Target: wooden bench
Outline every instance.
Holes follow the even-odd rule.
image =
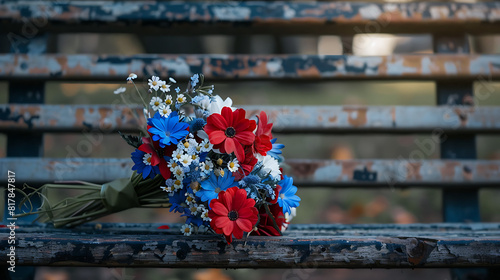
[[[265,110],[275,122],[275,133],[367,134],[380,133],[396,134],[419,133],[441,136],[441,160],[299,160],[287,159],[288,173],[300,188],[312,186],[361,188],[416,187],[442,188],[443,223],[434,224],[310,225],[292,224],[283,237],[253,237],[227,245],[218,238],[203,236],[184,237],[178,234],[178,225],[171,225],[170,231],[158,230],[156,224],[87,224],[71,230],[36,224],[22,224],[16,231],[17,266],[193,267],[248,268],[454,268],[454,279],[468,279],[466,275],[476,275],[480,279],[499,279],[500,255],[500,223],[480,223],[478,192],[480,188],[497,188],[500,183],[500,161],[476,160],[475,134],[500,134],[500,107],[473,107],[473,83],[500,79],[500,55],[471,54],[466,34],[474,35],[500,33],[500,3],[417,3],[391,4],[336,2],[332,3],[250,2],[222,3],[140,2],[93,2],[39,1],[32,3],[0,0],[0,29],[11,43],[12,52],[0,54],[0,79],[9,81],[8,104],[0,105],[0,130],[7,135],[7,157],[0,159],[0,169],[16,171],[17,188],[23,183],[37,184],[59,180],[79,180],[103,182],[130,175],[131,159],[43,158],[43,132],[77,133],[93,131],[108,133],[120,131],[137,132],[137,123],[127,116],[129,107],[118,105],[44,105],[46,81],[123,81],[131,71],[143,77],[154,74],[184,80],[196,73],[202,73],[213,83],[226,80],[247,81],[271,80],[300,82],[350,80],[415,80],[436,81],[437,106],[275,106],[242,106],[250,111]],[[301,55],[185,55],[139,54],[131,56],[109,55],[67,55],[46,53],[49,35],[63,32],[106,32],[160,35],[245,34],[271,34],[277,36],[296,34],[340,34],[352,42],[352,35],[364,33],[433,34],[434,54],[403,54],[374,57],[353,56],[346,44],[346,54],[337,56]],[[7,229],[0,229],[0,261],[4,266],[8,258]]]

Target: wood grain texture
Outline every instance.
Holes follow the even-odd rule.
[[[186,79],[196,73],[203,73],[208,81],[225,80],[271,80],[292,79],[297,81],[312,80],[350,80],[354,79],[371,80],[380,79],[403,80],[470,80],[487,81],[500,79],[500,55],[460,55],[438,54],[374,56],[334,55],[180,55],[146,54],[129,56],[123,55],[67,55],[59,54],[37,55],[24,55],[2,54],[0,58],[0,80],[14,79],[35,80],[61,80],[124,81],[131,72],[136,73],[139,81],[155,75],[165,78]]]
[[[405,3],[396,3],[318,2],[272,2],[256,1],[234,2],[228,1],[218,2],[108,1],[23,1],[1,0],[0,21],[2,30],[20,31],[25,21],[35,21],[41,31],[64,32],[70,30],[74,32],[139,32],[149,34],[240,34],[244,33],[269,34],[339,34],[348,35],[364,33],[461,33],[480,34],[498,32],[500,5],[494,2],[478,3],[425,2]]]
[[[325,160],[287,159],[284,166],[284,170],[287,175],[293,177],[295,184],[302,187],[311,186],[386,188],[395,187],[414,187],[465,188],[475,189],[484,187],[493,188],[500,186],[500,161],[478,160],[425,160],[421,161],[395,160]],[[101,159],[91,158],[76,158],[69,153],[67,158],[58,159],[50,158],[20,158],[14,159],[6,158],[0,159],[0,167],[4,170],[19,170],[16,174],[16,179],[21,182],[36,183],[50,183],[56,181],[67,181],[77,180],[102,183],[117,179],[130,177],[133,164],[132,160],[128,158],[124,159],[110,158]]]
[[[438,107],[430,106],[249,106],[241,105],[247,112],[247,117],[253,117],[261,111],[265,111],[273,124],[274,133],[384,133],[444,133],[448,134],[461,133],[500,133],[500,107],[484,107],[442,106]],[[141,106],[117,105],[42,105],[2,104],[0,108],[0,130],[5,131],[62,132],[88,132],[93,131],[108,133],[119,131],[126,132],[137,132],[146,125]]]
[[[171,267],[282,268],[407,268],[500,266],[500,224],[477,224],[379,225],[320,225],[315,227],[298,225],[294,225],[280,237],[264,237],[252,236],[244,240],[235,241],[229,246],[220,235],[195,235],[187,237],[178,234],[180,225],[172,225],[171,230],[157,230],[155,224],[118,226],[94,224],[74,229],[58,229],[54,230],[49,227],[20,227],[16,230],[17,246],[17,265],[131,267]],[[6,262],[8,229],[0,229],[0,261]],[[149,231],[138,233],[137,228]]]

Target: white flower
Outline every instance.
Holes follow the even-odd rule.
[[[277,160],[271,156],[267,155],[264,157],[259,154],[257,154],[257,158],[262,164],[262,168],[259,173],[260,176],[265,176],[269,173],[273,179],[279,179],[280,177],[281,172],[279,169],[279,164]]]
[[[232,102],[231,98],[228,97],[224,102],[221,97],[217,95],[217,96],[212,97],[211,101],[210,106],[207,110],[211,113],[209,114],[217,113],[221,113],[223,107],[230,107],[233,111],[234,109],[232,106]]]
[[[179,165],[177,163],[174,159],[170,159],[169,164],[168,162],[168,166],[172,172],[173,172],[172,170]]]
[[[212,162],[209,160],[204,161],[206,162],[201,163],[200,167],[203,173],[204,172],[205,174],[209,174],[212,170],[214,166]]]
[[[170,82],[175,83],[176,83],[176,80],[170,77],[169,80]]]
[[[177,99],[176,99],[178,103],[186,103],[187,100],[186,99],[184,95],[185,94],[178,94],[177,97]]]
[[[182,180],[184,177],[184,173],[182,167],[178,165],[178,166],[174,167],[176,168],[171,169],[171,171],[174,175],[176,178],[177,179],[182,181]]]
[[[189,205],[193,205],[193,204],[197,206],[195,203],[196,202],[195,199],[194,195],[188,192],[185,193],[186,199],[186,203]]]
[[[158,111],[160,107],[161,102],[162,104],[162,99],[159,97],[152,97],[151,102],[150,100],[150,105],[154,111]]]
[[[161,104],[158,111],[162,117],[168,117],[172,112],[170,108],[171,107],[166,106],[163,104]]]
[[[184,154],[182,149],[179,149],[175,150],[172,154],[172,158],[178,161],[178,162],[180,161],[183,154]]]
[[[167,107],[168,106],[172,105],[172,97],[171,95],[167,95],[166,94],[164,103]]]
[[[192,232],[192,228],[191,224],[187,225],[188,224],[184,224],[181,228],[181,232],[186,236],[190,236]]]
[[[114,94],[118,94],[122,93],[126,91],[126,88],[125,87],[121,87],[117,89],[114,91]]]
[[[151,159],[152,155],[150,154],[145,154],[143,157],[143,163],[147,165],[151,165]]]
[[[198,213],[198,205],[194,203],[189,207],[189,209],[192,215],[197,215]]]
[[[173,185],[177,191],[178,188],[179,189],[181,189],[183,187],[182,180],[177,180],[179,179],[175,180]]]
[[[201,147],[201,151],[204,152],[210,152],[208,151],[212,150],[213,146],[210,142],[209,139],[205,139],[205,141],[204,139],[200,145]]]
[[[132,81],[132,80],[137,78],[137,75],[134,73],[130,73],[126,80],[128,81]]]
[[[236,172],[238,170],[239,166],[239,164],[236,158],[234,159],[230,162],[228,164],[228,169],[232,172]]]
[[[170,85],[166,84],[166,82],[164,81],[160,81],[159,84],[159,88],[162,92],[166,93],[164,92],[169,92],[170,90]]]
[[[211,221],[211,219],[208,215],[208,210],[206,209],[202,212],[201,217],[203,220],[204,221]]]
[[[185,154],[181,156],[180,163],[184,166],[189,166],[191,164],[192,160],[191,156],[187,154]]]
[[[156,91],[159,89],[161,80],[156,76],[152,76],[152,78],[150,79],[148,79],[148,84],[150,87],[150,89],[152,89]]]
[[[175,189],[174,185],[170,186],[162,186],[160,187],[162,190],[167,192],[170,193],[175,191]]]

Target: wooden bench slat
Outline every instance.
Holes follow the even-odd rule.
[[[174,55],[148,54],[128,56],[122,55],[65,55],[59,54],[37,55],[25,55],[3,54],[0,58],[0,79],[49,80],[76,80],[123,81],[132,72],[138,74],[141,80],[155,74],[165,78],[171,76],[177,79],[186,79],[196,73],[203,73],[209,81],[243,79],[250,80],[283,79],[306,80],[353,79],[432,80],[452,79],[457,80],[477,80],[486,81],[500,79],[500,55],[450,55],[446,54],[371,56],[331,55]]]
[[[16,230],[16,265],[69,266],[148,267],[170,267],[281,268],[355,268],[470,267],[491,266],[500,267],[500,224],[466,224],[453,226],[440,224],[431,224],[420,227],[417,225],[390,225],[384,230],[382,225],[359,225],[355,226],[335,225],[324,226],[323,230],[311,230],[305,235],[300,225],[294,225],[280,237],[258,237],[252,236],[246,239],[233,241],[231,245],[227,244],[221,236],[207,235],[181,236],[178,227],[163,231],[152,229],[150,225],[143,226],[152,230],[147,233],[142,233],[124,228],[112,234],[107,230],[53,230],[46,228],[33,231],[33,227],[26,230],[22,226]],[[9,230],[0,228],[0,261],[7,262]]]
[[[1,29],[18,31],[25,22],[20,19],[38,19],[42,17],[47,21],[37,26],[42,30],[64,32],[71,28],[72,32],[135,32],[159,34],[239,34],[243,33],[314,34],[404,33],[446,32],[480,34],[498,32],[500,5],[494,2],[478,3],[421,2],[409,3],[364,3],[348,2],[322,3],[266,2],[262,1],[210,3],[195,3],[148,1],[127,1],[118,3],[110,1],[63,1],[51,3],[53,1],[23,1],[1,0],[2,9],[0,15]]]
[[[458,133],[500,133],[500,107],[428,106],[244,106],[240,106],[247,110],[248,117],[254,116],[262,110],[268,113],[270,119],[274,124],[274,133],[303,133],[307,132],[326,133],[425,133],[436,132],[449,134]],[[115,105],[74,105],[0,104],[0,130],[5,131],[69,132],[99,131],[104,133],[120,131],[125,132],[137,132],[145,124],[141,106]]]
[[[500,161],[478,160],[431,160],[415,161],[407,159],[393,160],[322,160],[286,159],[285,173],[292,177],[297,185],[304,186],[361,187],[375,187],[379,188],[398,187],[415,187],[413,186],[448,188],[478,188],[483,187],[496,188],[500,187]],[[15,174],[18,182],[39,183],[46,183],[67,180],[77,180],[93,182],[104,182],[130,176],[133,163],[130,159],[104,158],[74,158],[78,155],[74,147],[68,147],[68,159],[40,158],[0,158],[0,167],[6,170],[23,170]]]

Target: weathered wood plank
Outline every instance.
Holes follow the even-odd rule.
[[[196,73],[202,73],[210,80],[228,80],[243,79],[252,80],[275,79],[313,80],[324,79],[399,79],[440,80],[444,79],[467,80],[482,78],[482,80],[500,79],[500,55],[450,55],[446,54],[430,55],[405,55],[375,56],[327,55],[323,56],[315,55],[172,55],[150,54],[129,56],[119,55],[64,55],[60,54],[38,55],[21,55],[5,54],[0,56],[0,80],[11,79],[76,80],[114,80],[123,81],[132,71],[140,76],[139,80],[155,74],[165,78],[170,76],[180,79],[186,79]]]
[[[433,132],[450,134],[457,133],[500,133],[500,107],[483,107],[443,106],[439,107],[429,106],[248,106],[242,105],[247,111],[247,116],[251,117],[258,114],[261,110],[267,112],[274,125],[274,131],[278,133],[302,133],[306,132],[327,133],[427,133]],[[137,132],[145,123],[141,106],[111,105],[40,105],[0,104],[0,127],[3,131],[66,132],[99,131],[104,133],[120,131],[126,131]]]
[[[293,226],[281,237],[250,237],[245,240],[235,241],[229,246],[220,236],[208,235],[195,235],[188,237],[180,235],[178,227],[166,231],[152,230],[148,233],[140,234],[136,231],[123,228],[117,233],[96,227],[91,231],[83,231],[79,229],[51,230],[46,228],[38,234],[31,229],[25,231],[22,226],[16,230],[16,264],[20,266],[27,265],[62,266],[155,267],[170,267],[283,268],[408,268],[500,266],[500,224],[479,224],[470,226],[459,227],[435,225],[426,225],[421,229],[417,226],[390,226],[385,230],[380,225],[376,226],[362,225],[366,230],[359,230],[360,225],[352,227],[341,225],[323,225],[323,229],[303,231],[299,226]],[[0,261],[7,261],[9,229],[0,229]],[[151,225],[143,225],[151,230]]]
[[[74,31],[83,32],[135,32],[159,34],[238,34],[243,33],[320,34],[399,33],[423,33],[430,32],[483,34],[498,32],[500,5],[494,2],[480,3],[419,2],[411,3],[369,3],[343,2],[328,3],[316,2],[266,2],[262,1],[228,2],[173,2],[151,1],[23,1],[1,0],[0,21],[2,30],[19,31],[29,20],[36,22],[39,29],[60,32]]]
[[[290,159],[286,161],[285,171],[288,175],[293,177],[296,184],[302,186],[362,187],[411,187],[415,186],[449,188],[475,188],[486,187],[497,188],[500,184],[500,161],[476,160],[439,160],[409,161],[404,159],[398,160],[308,160]],[[65,180],[79,180],[93,182],[102,182],[111,181],[117,178],[129,177],[131,173],[132,161],[128,159],[105,158],[75,158],[75,154],[68,154],[67,159],[36,158],[0,159],[0,167],[4,170],[16,170],[16,178],[18,182],[41,183],[46,183]]]

